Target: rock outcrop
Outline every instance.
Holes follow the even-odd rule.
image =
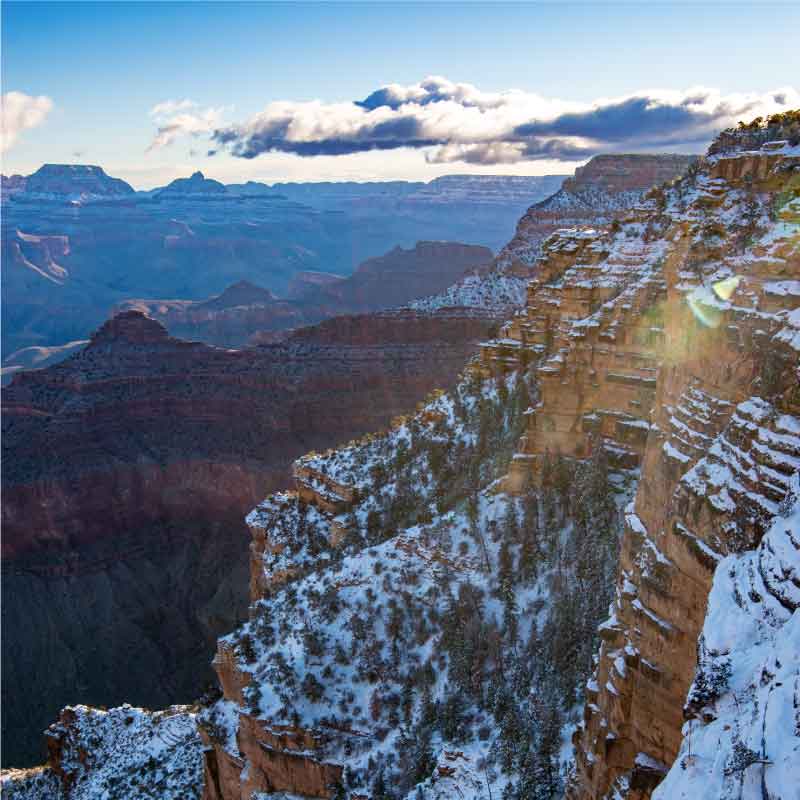
[[[607,228],[561,230],[545,242],[525,310],[502,328],[501,338],[485,343],[474,376],[497,386],[532,367],[537,380],[535,401],[505,481],[495,483],[467,518],[477,542],[475,557],[493,575],[495,550],[481,535],[497,517],[493,506],[503,489],[531,498],[531,487],[553,479],[552,465],[602,458],[621,476],[639,480],[635,499],[627,506],[618,580],[611,618],[600,626],[600,657],[588,685],[586,710],[574,737],[578,768],[567,790],[573,798],[648,798],[679,752],[684,703],[697,666],[697,646],[714,568],[726,556],[753,550],[785,504],[800,464],[800,415],[797,355],[800,344],[800,150],[784,144],[714,153],[684,177],[654,190]],[[300,772],[274,789],[330,798],[341,786],[308,781],[323,768],[349,767],[349,787],[364,786],[363,764],[380,753],[382,705],[390,702],[396,684],[379,657],[351,644],[367,675],[349,676],[347,653],[319,673],[314,655],[324,641],[347,642],[339,615],[365,595],[380,621],[384,604],[395,610],[393,580],[401,579],[406,607],[416,619],[415,597],[437,597],[412,565],[439,563],[466,582],[469,566],[456,560],[441,537],[442,526],[456,537],[462,524],[456,511],[440,522],[427,499],[448,494],[441,484],[415,487],[419,516],[401,517],[407,528],[369,548],[372,510],[382,509],[374,494],[385,477],[374,457],[383,445],[379,439],[322,456],[310,455],[295,464],[296,490],[270,498],[247,518],[252,531],[251,620],[243,630],[220,641],[216,665],[225,698],[210,714],[211,720],[233,705],[237,715],[209,741],[205,774],[227,770],[227,784],[215,797],[237,800],[251,790],[272,792],[270,761],[254,746],[263,731],[295,713],[294,735],[315,736],[341,714],[351,723],[328,742],[309,741]],[[773,596],[794,601],[791,579],[797,542],[766,544],[763,578]],[[458,795],[475,796],[493,779],[472,785],[454,755],[418,787],[424,796],[445,797],[436,781],[457,779]],[[408,429],[452,425],[450,399],[428,404],[414,421],[399,420],[388,437],[395,448]],[[399,452],[393,491],[397,493],[408,458],[436,462],[429,444],[416,443],[409,454]],[[707,698],[690,695],[686,713],[712,725]],[[372,668],[377,686],[369,700],[374,726],[358,701]],[[382,593],[372,574],[388,569],[380,559],[391,551],[404,553],[384,577]],[[398,669],[417,662],[412,654],[425,632],[391,662]],[[466,661],[467,687],[481,682],[478,656]],[[768,761],[762,752],[743,765],[739,746],[733,771]],[[285,663],[287,642],[297,641],[302,657]],[[286,616],[297,602],[303,604],[297,628]],[[265,750],[285,756],[292,747],[272,742]],[[352,720],[365,740],[351,744]],[[535,772],[533,787],[548,779],[546,771]],[[544,504],[550,488],[534,495]]]
[[[616,602],[601,634],[603,639],[595,681],[591,684],[583,729],[576,736],[579,776],[574,796],[592,798],[618,793],[631,798],[647,797],[679,752],[683,705],[695,671],[698,637],[703,624],[714,567],[723,556],[755,548],[788,489],[791,474],[800,467],[800,441],[797,437],[800,390],[797,373],[800,288],[800,150],[785,147],[752,151],[739,149],[713,154],[697,173],[692,189],[667,198],[668,228],[661,237],[672,245],[662,253],[666,290],[659,380],[637,497],[627,516]],[[685,210],[670,203],[684,198]],[[738,230],[725,221],[739,219]]]
[[[198,196],[217,195],[226,193],[226,186],[218,181],[206,178],[201,171],[197,171],[188,178],[181,178],[174,180],[164,188],[156,191],[155,196],[159,198],[166,198],[173,195],[182,196]]]
[[[686,800],[707,795],[724,800],[760,800],[764,797],[790,798],[797,793],[797,755],[800,744],[800,709],[796,700],[800,670],[800,473],[796,472],[791,490],[757,549],[724,557],[716,567],[704,628],[698,643],[698,663],[686,707],[681,749],[667,776],[654,793],[654,800]]]
[[[79,705],[64,708],[56,722],[47,729],[48,767],[5,771],[0,779],[3,796],[12,800],[95,800],[102,797],[133,797],[157,800],[199,800],[202,792],[201,742],[196,723],[196,709],[186,706],[176,706],[154,712],[125,705],[108,711]]]
[[[45,164],[32,174],[26,177],[24,187],[24,196],[26,200],[41,199],[60,199],[79,202],[89,200],[126,197],[134,194],[134,189],[123,180],[109,176],[99,165]]]
[[[577,225],[603,225],[611,222],[618,213],[622,213],[634,206],[651,187],[678,177],[696,160],[696,156],[677,154],[617,154],[595,156],[585,166],[576,168],[574,177],[565,180],[560,190],[550,197],[532,206],[518,223],[515,236],[497,256],[497,265],[504,269],[528,275],[539,254],[540,244],[557,229]]]
[[[379,796],[379,775],[398,758],[412,759],[408,734],[397,740],[402,674],[420,669],[444,671],[446,659],[437,660],[438,622],[448,605],[448,592],[438,590],[451,574],[461,581],[477,580],[484,563],[467,545],[468,525],[460,514],[443,514],[441,521],[430,515],[441,493],[455,496],[464,477],[460,469],[446,470],[449,480],[427,466],[453,455],[463,466],[470,463],[481,413],[492,420],[491,445],[501,463],[521,414],[524,381],[508,380],[515,401],[504,410],[496,382],[467,377],[451,395],[434,393],[416,413],[394,420],[389,430],[326,453],[311,453],[294,463],[295,489],[266,498],[246,519],[252,533],[250,623],[219,641],[214,665],[224,697],[201,715],[207,800],[242,800],[255,792],[325,798]],[[434,796],[444,798],[486,788],[473,751],[469,757],[444,741],[430,757]],[[481,525],[504,507],[504,497],[488,498],[480,513]],[[451,539],[446,545],[435,533],[447,524]],[[372,523],[375,516],[385,518],[386,532]],[[404,786],[414,785],[410,776],[401,777]],[[391,519],[405,530],[391,531]],[[440,499],[443,509],[455,501]],[[404,613],[417,623],[403,623]],[[416,517],[419,525],[406,527]],[[420,467],[431,470],[424,478]]]
[[[301,329],[280,343],[235,352],[171,338],[159,322],[130,311],[105,322],[84,349],[59,364],[39,371],[18,373],[3,394],[3,565],[4,757],[14,764],[35,759],[38,732],[65,702],[118,703],[127,700],[153,706],[195,696],[210,675],[207,666],[213,640],[243,616],[247,600],[247,536],[241,517],[267,492],[287,484],[291,460],[312,447],[325,447],[385,424],[394,415],[410,408],[432,388],[452,382],[472,349],[493,322],[490,317],[407,314],[333,319],[319,329]]]

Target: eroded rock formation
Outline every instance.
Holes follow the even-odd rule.
[[[241,518],[265,493],[287,484],[291,460],[311,448],[326,447],[387,423],[391,416],[411,408],[428,390],[451,381],[494,320],[485,316],[401,314],[332,320],[319,329],[300,330],[281,343],[234,352],[171,338],[159,322],[130,311],[107,322],[83,350],[54,367],[18,374],[3,394],[3,563],[4,757],[17,765],[35,760],[40,731],[65,702],[114,703],[129,701],[155,706],[195,696],[211,675],[207,667],[214,640],[244,617],[247,601],[247,533]]]
[[[118,310],[140,310],[162,322],[173,335],[199,340],[222,346],[237,347],[253,341],[265,341],[264,334],[312,324],[329,317],[345,314],[355,314],[401,306],[421,297],[439,292],[457,280],[468,270],[491,262],[492,253],[488,248],[449,242],[419,242],[411,249],[395,248],[383,256],[366,260],[348,277],[305,272],[293,281],[288,299],[278,298],[268,290],[243,281],[229,287],[219,296],[203,301],[129,299],[118,306]]]
[[[509,316],[525,304],[528,279],[536,276],[543,242],[558,229],[576,226],[605,226],[634,207],[650,187],[680,176],[697,157],[686,155],[659,154],[653,155],[620,155],[597,155],[584,166],[577,168],[574,177],[566,179],[559,190],[549,197],[531,206],[518,222],[514,237],[502,249],[489,267],[465,278],[439,295],[414,302],[413,307],[421,309],[448,306],[477,306],[497,309]]]
[[[536,358],[541,400],[528,414],[528,428],[510,469],[507,487],[516,492],[540,470],[544,459],[556,454],[584,458],[599,445],[620,468],[642,467],[635,503],[628,509],[616,601],[601,631],[602,645],[595,678],[589,683],[584,722],[575,737],[578,771],[571,798],[648,797],[676,756],[681,740],[682,709],[696,666],[696,643],[702,626],[714,568],[723,556],[754,548],[787,492],[792,474],[800,467],[798,356],[800,280],[800,152],[782,140],[748,151],[748,142],[731,136],[685,178],[655,191],[607,230],[577,229],[559,232],[546,241],[526,309],[502,330],[502,338],[483,345],[483,368],[498,375]]]
[[[349,790],[353,797],[383,796],[385,775],[399,782],[397,792],[435,798],[480,797],[494,788],[518,799],[557,789],[558,717],[547,716],[572,693],[548,707],[533,687],[562,692],[541,678],[553,676],[552,641],[575,631],[556,628],[569,603],[556,608],[554,596],[607,588],[609,575],[592,576],[590,557],[575,534],[601,548],[595,523],[616,539],[615,507],[598,452],[607,454],[625,511],[624,535],[611,617],[599,627],[601,645],[582,720],[574,734],[577,767],[568,787],[569,798],[646,800],[680,751],[684,714],[738,757],[732,772],[714,762],[719,784],[751,766],[768,767],[762,727],[760,753],[714,723],[723,686],[708,690],[724,639],[707,627],[710,651],[698,639],[715,570],[714,620],[730,596],[744,627],[773,603],[771,648],[781,631],[796,636],[798,541],[785,520],[796,520],[800,445],[800,148],[785,141],[755,141],[730,134],[684,177],[654,190],[606,227],[561,230],[545,242],[526,308],[489,341],[454,393],[434,396],[412,417],[399,418],[382,434],[295,462],[295,489],[270,496],[247,517],[251,542],[249,621],[219,642],[214,664],[224,696],[201,714],[206,799],[241,800],[254,792],[330,798]],[[759,697],[788,696],[793,666],[765,660],[748,707]],[[587,503],[559,518],[552,461],[575,483],[560,488],[563,506]],[[526,426],[504,480],[494,470],[499,452],[505,465],[530,398]],[[697,758],[690,752],[680,766],[703,789]],[[571,553],[582,555],[584,577],[570,585]],[[517,627],[524,618],[531,631],[521,662],[514,660],[524,642]],[[780,776],[792,775],[790,750],[782,744]],[[358,320],[345,323],[346,336],[364,337]],[[788,785],[782,776],[770,784],[762,768],[760,787]],[[534,581],[514,583],[517,563]],[[733,677],[736,688],[754,671]],[[751,647],[746,630],[737,647]],[[754,722],[746,740],[756,746]]]

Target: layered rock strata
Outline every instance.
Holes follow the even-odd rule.
[[[723,556],[755,547],[787,490],[792,473],[800,466],[800,442],[796,435],[798,388],[797,362],[800,291],[800,152],[783,140],[749,151],[745,140],[730,137],[685,178],[654,191],[606,230],[578,228],[558,232],[545,241],[525,309],[502,329],[500,338],[482,345],[482,367],[487,373],[502,374],[535,360],[541,399],[528,413],[528,425],[510,469],[505,488],[516,492],[538,477],[546,458],[558,454],[581,459],[600,445],[619,468],[642,468],[635,505],[629,509],[621,558],[622,570],[612,617],[601,631],[602,645],[596,678],[589,685],[584,724],[576,735],[578,774],[571,797],[647,797],[675,758],[681,741],[682,705],[694,673],[697,643],[714,568]]]
[[[518,389],[522,367],[533,365],[538,381],[526,429],[503,485],[514,492],[538,480],[550,455],[582,460],[602,447],[621,472],[640,477],[635,499],[627,506],[619,576],[594,675],[588,683],[585,712],[573,738],[578,765],[567,792],[571,798],[649,798],[679,751],[683,717],[712,727],[729,687],[717,686],[718,698],[702,692],[704,669],[726,655],[715,629],[708,628],[709,653],[697,642],[715,569],[720,587],[710,611],[719,620],[719,593],[731,596],[745,616],[758,616],[767,593],[764,624],[795,634],[797,541],[785,521],[796,519],[800,450],[800,149],[787,141],[756,142],[731,134],[682,179],[656,189],[607,228],[563,230],[547,241],[525,311],[504,327],[501,338],[485,343],[471,392],[432,399],[413,420],[397,419],[389,433],[295,463],[295,489],[272,496],[247,517],[252,536],[250,620],[240,631],[220,640],[214,664],[225,696],[201,715],[206,797],[217,800],[283,792],[333,798],[353,767],[355,785],[364,786],[375,756],[403,757],[391,735],[400,724],[401,691],[392,665],[420,665],[431,637],[423,621],[452,613],[439,592],[441,576],[480,581],[499,567],[497,513],[508,501],[495,480],[458,514],[441,494],[447,485],[429,479],[445,448],[477,448],[491,403]],[[416,791],[433,797],[480,796],[497,776],[461,768],[484,750],[471,739],[472,753],[445,751],[443,763],[426,757],[426,776]],[[702,735],[731,749],[722,777],[742,787],[738,774],[752,766],[761,770],[761,788],[787,786],[790,730],[782,731],[781,774],[769,779],[765,730],[759,753],[713,727]],[[797,677],[786,657],[763,664],[756,694],[767,699]],[[405,639],[393,624],[396,593],[420,628]],[[350,643],[362,673],[354,671],[345,651],[325,660],[325,643]],[[372,511],[381,526],[400,519],[404,530],[373,539]],[[435,687],[450,666],[441,653],[427,664]],[[363,634],[360,612],[378,621],[377,639]],[[690,750],[680,767],[698,781],[697,758]],[[480,664],[468,659],[466,681],[480,681]],[[731,679],[737,691],[750,676],[743,669]],[[744,632],[737,651],[752,645]],[[386,475],[387,453],[396,474]],[[754,724],[746,740],[756,746]],[[777,725],[792,723],[772,712]]]
[[[697,665],[697,645],[715,566],[723,557],[755,548],[788,492],[792,475],[800,468],[800,387],[798,377],[800,281],[800,151],[784,143],[751,151],[740,147],[712,154],[693,177],[664,192],[663,210],[662,250],[653,253],[666,285],[657,352],[661,364],[636,498],[627,515],[616,600],[601,631],[602,644],[595,678],[590,682],[584,722],[575,737],[578,772],[571,796],[647,798],[675,759],[681,742],[682,708]]]
[[[442,294],[414,302],[413,307],[418,308],[471,305],[495,308],[509,316],[526,304],[526,280],[536,276],[543,244],[556,230],[578,226],[594,226],[601,229],[618,216],[623,215],[639,203],[646,191],[655,185],[678,177],[696,160],[695,156],[666,154],[649,155],[620,155],[597,155],[584,166],[577,168],[574,177],[566,179],[559,190],[551,196],[531,206],[518,222],[515,235],[498,254],[488,269],[466,277]]]
[[[3,561],[4,757],[17,766],[35,760],[40,732],[65,702],[116,703],[131,701],[155,706],[196,696],[211,674],[207,665],[215,638],[243,618],[247,603],[247,533],[241,518],[265,493],[288,484],[290,462],[311,447],[323,448],[386,424],[393,415],[409,409],[432,388],[452,381],[493,320],[476,314],[464,318],[411,313],[332,320],[319,329],[301,329],[280,343],[235,352],[170,338],[161,324],[132,311],[106,322],[83,350],[55,367],[17,374],[3,394]]]
[[[229,346],[240,346],[253,331],[308,324],[336,313],[363,311],[404,303],[431,292],[437,292],[459,278],[465,270],[491,258],[471,259],[455,272],[440,260],[432,274],[410,276],[391,285],[402,296],[382,298],[376,280],[348,306],[337,297],[322,296],[315,304],[333,302],[322,313],[298,315],[295,303],[267,306],[253,301],[241,312],[193,306],[243,280],[286,296],[297,274],[322,270],[346,278],[365,260],[380,256],[398,245],[413,252],[415,242],[436,240],[472,242],[496,249],[508,240],[517,219],[530,204],[549,195],[561,178],[468,177],[445,181],[442,187],[396,182],[368,184],[292,184],[274,188],[258,182],[226,186],[197,174],[151,192],[134,192],[130,186],[89,165],[46,165],[31,176],[13,176],[2,179],[3,341],[8,353],[31,346],[54,347],[85,338],[108,317],[110,309],[133,298],[169,309],[176,327],[168,326],[172,334]],[[403,201],[418,190],[426,191],[407,205]]]

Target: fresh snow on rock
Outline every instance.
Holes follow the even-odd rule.
[[[757,549],[722,559],[716,570],[699,649],[700,665],[688,698],[692,716],[683,727],[683,743],[678,757],[652,800],[693,800],[702,796],[725,800],[795,800],[799,797],[798,766],[800,762],[800,569],[800,474],[795,473],[792,492]]]
[[[162,800],[199,800],[202,793],[202,767],[201,746],[193,711],[183,705],[153,712],[124,705],[107,711],[83,706],[68,707],[63,710],[59,722],[51,726],[46,734],[60,745],[62,779],[47,768],[3,772],[2,795],[9,800],[112,800],[126,798]]]

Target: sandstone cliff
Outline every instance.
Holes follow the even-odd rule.
[[[246,519],[251,532],[249,620],[219,642],[214,664],[224,696],[200,712],[205,798],[226,800],[285,793],[324,798],[557,798],[648,798],[667,772],[658,796],[759,797],[791,788],[798,735],[795,702],[799,545],[795,533],[800,441],[797,353],[800,348],[800,149],[791,143],[728,134],[687,175],[654,190],[607,226],[561,230],[545,241],[525,306],[482,351],[452,392],[433,394],[415,413],[394,420],[388,431],[294,463],[295,488],[265,499]],[[571,735],[577,760],[565,786],[569,757],[564,737]],[[586,700],[580,720],[571,715],[585,688]]]
[[[800,257],[797,216],[799,152],[784,143],[754,151],[717,152],[682,178],[655,191],[607,228],[562,230],[546,241],[524,312],[503,328],[502,338],[485,344],[477,374],[501,384],[533,366],[539,390],[507,477],[479,502],[472,523],[477,549],[461,545],[495,576],[503,557],[481,535],[497,517],[498,488],[530,498],[532,482],[545,506],[554,462],[602,458],[620,478],[641,475],[635,499],[627,505],[617,588],[610,619],[600,626],[600,658],[587,684],[588,702],[574,737],[578,768],[568,788],[571,797],[648,797],[677,754],[681,739],[682,707],[695,674],[697,646],[714,568],[723,556],[756,547],[800,465],[797,364]],[[394,632],[381,607],[395,608],[395,578],[406,586],[405,607],[414,619],[414,597],[433,595],[417,571],[421,563],[442,562],[467,585],[482,584],[442,541],[440,524],[455,538],[460,528],[459,513],[439,522],[446,505],[427,505],[428,488],[414,488],[416,514],[386,513],[371,474],[381,440],[351,450],[302,459],[296,464],[297,494],[272,498],[252,514],[251,621],[242,631],[221,641],[215,663],[226,698],[239,716],[225,732],[207,740],[215,747],[205,770],[225,770],[226,778],[209,797],[240,798],[250,791],[297,791],[306,796],[331,797],[339,785],[380,798],[383,788],[369,787],[369,768],[403,761],[404,749],[377,745],[385,736],[383,706],[403,685],[392,672],[415,662],[412,641]],[[272,767],[255,746],[263,732],[283,725],[308,741],[296,777]],[[372,608],[384,636],[401,637],[403,648],[386,657],[376,630],[378,652],[371,657],[343,632],[356,625],[361,594],[378,599]],[[415,790],[427,797],[476,796],[484,787],[459,769],[457,756],[452,768],[441,760]],[[526,767],[511,758],[503,769],[513,781],[509,796],[530,797],[543,790],[547,766],[537,761],[535,782],[526,785]],[[376,689],[371,692],[369,674],[348,673],[349,658],[342,656],[341,669],[322,657],[327,641],[377,670]],[[423,409],[413,425],[438,424],[453,413],[435,402]],[[381,590],[365,576],[386,571],[386,557],[398,551],[409,555],[390,567]],[[377,547],[374,536],[400,519],[403,532]],[[446,630],[433,625],[434,650],[448,648]],[[287,638],[305,642],[305,656],[289,658]],[[533,741],[544,748],[542,717],[533,722]],[[454,747],[444,732],[432,763]],[[471,662],[473,687],[482,685],[480,659]],[[536,659],[558,670],[548,644]],[[303,612],[297,628],[286,616],[299,601]],[[458,682],[453,652],[449,650],[448,682]],[[558,617],[554,583],[544,604]],[[565,499],[573,523],[577,527],[582,512]],[[345,555],[340,566],[325,566],[337,549]],[[390,482],[402,484],[403,467],[392,467]],[[496,641],[496,654],[503,656],[508,628]],[[434,497],[448,494],[433,472]],[[348,624],[340,621],[341,608],[356,612]],[[346,766],[348,776],[320,772]],[[794,569],[791,539],[785,569]],[[292,746],[272,744],[269,748],[288,754]],[[434,532],[426,534],[423,520],[432,518]],[[388,436],[401,439],[406,422]],[[504,729],[496,706],[492,724]]]
[[[788,489],[791,475],[800,465],[800,441],[796,435],[800,230],[798,226],[800,151],[781,140],[752,150],[735,136],[682,179],[654,192],[607,231],[579,229],[560,231],[546,241],[526,307],[483,352],[484,368],[497,375],[536,359],[541,400],[528,416],[528,429],[513,460],[506,486],[517,492],[554,452],[584,459],[599,444],[619,468],[643,468],[635,502],[627,509],[617,593],[610,619],[601,627],[600,662],[589,685],[584,721],[576,736],[578,774],[569,794],[577,798],[647,797],[676,757],[681,740],[682,706],[695,671],[696,648],[715,565],[726,555],[755,548]]]

